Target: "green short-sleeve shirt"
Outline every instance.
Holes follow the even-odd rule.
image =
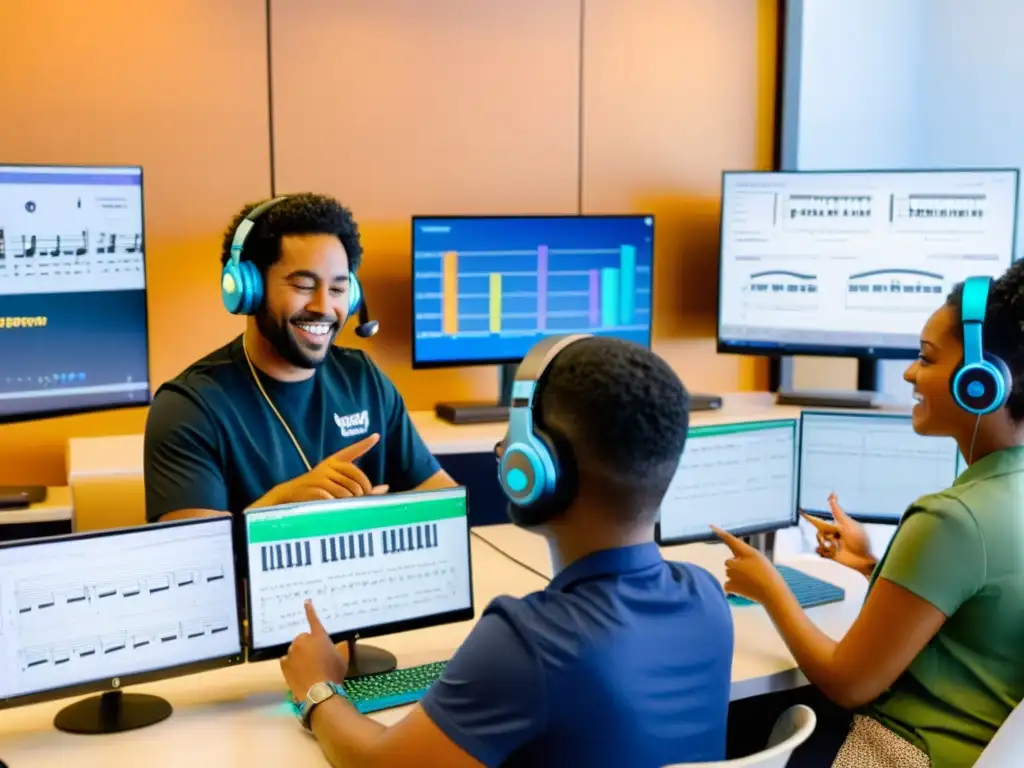
[[[1014,707],[1024,698],[1024,446],[996,452],[974,463],[957,479],[952,488],[917,500],[906,512],[870,582],[882,577],[903,587],[935,606],[949,618],[892,687],[867,708],[867,713],[928,753],[934,768],[971,767]]]

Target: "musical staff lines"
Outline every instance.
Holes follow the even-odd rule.
[[[230,518],[191,523],[150,526],[105,532],[101,535],[30,541],[0,549],[0,699],[72,686],[85,682],[172,668],[241,653],[242,649]]]
[[[15,593],[16,608],[19,615],[46,613],[51,608],[56,614],[64,606],[74,606],[78,604],[105,610],[107,603],[162,594],[170,591],[173,587],[177,590],[193,588],[193,592],[204,584],[209,584],[224,580],[225,574],[223,564],[214,564],[204,567],[191,567],[169,571],[104,579],[93,583],[31,583],[16,588]]]
[[[16,233],[0,228],[0,293],[23,293],[60,292],[64,290],[117,290],[136,289],[145,287],[144,246],[142,232],[95,231],[85,228],[80,231],[47,234],[35,233]]]
[[[231,622],[225,617],[209,617],[181,622],[164,623],[106,633],[76,637],[68,640],[27,647],[18,651],[19,665],[22,671],[37,670],[44,666],[57,667],[91,662],[95,658],[136,653],[149,654],[162,652],[159,647],[180,641],[195,644],[205,638],[211,638],[231,630]]]

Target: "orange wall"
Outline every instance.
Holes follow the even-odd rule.
[[[770,162],[776,19],[774,0],[587,0],[582,42],[580,0],[507,0],[483,3],[446,0],[271,0],[274,159],[277,192],[311,189],[333,193],[353,208],[362,225],[367,253],[362,276],[382,331],[368,346],[414,408],[430,408],[436,400],[494,396],[496,376],[490,368],[413,372],[410,368],[409,216],[415,213],[574,212],[581,198],[584,212],[652,210],[658,215],[655,308],[656,349],[678,365],[691,389],[723,391],[764,387],[765,367],[749,358],[715,355],[713,333],[719,172],[724,168],[767,167]],[[28,119],[0,120],[0,162],[138,163],[145,168],[152,375],[155,386],[240,330],[242,324],[219,307],[217,259],[222,228],[242,203],[271,193],[265,0],[39,0],[31,3],[3,3],[0,96]],[[62,483],[68,436],[139,432],[146,414],[139,409],[0,427],[0,483]]]

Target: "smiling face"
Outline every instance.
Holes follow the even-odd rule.
[[[959,337],[956,313],[952,307],[944,304],[927,321],[920,338],[920,356],[905,370],[904,379],[913,385],[916,404],[912,411],[913,427],[918,434],[937,436],[959,436],[967,425],[968,429],[974,425],[974,417],[963,410],[954,401],[950,385],[954,372],[962,361],[964,352],[962,341]]]
[[[323,362],[338,332],[347,318],[349,298],[349,264],[347,254],[339,239],[335,235],[313,234],[309,235],[289,235],[281,238],[281,256],[266,272],[264,303],[256,317],[257,327],[282,359],[297,368],[314,369]]]

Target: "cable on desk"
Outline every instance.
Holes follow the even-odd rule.
[[[476,538],[481,541],[506,558],[543,579],[547,582],[552,581],[549,576],[534,568],[522,561],[512,556],[473,530],[469,532]]]

